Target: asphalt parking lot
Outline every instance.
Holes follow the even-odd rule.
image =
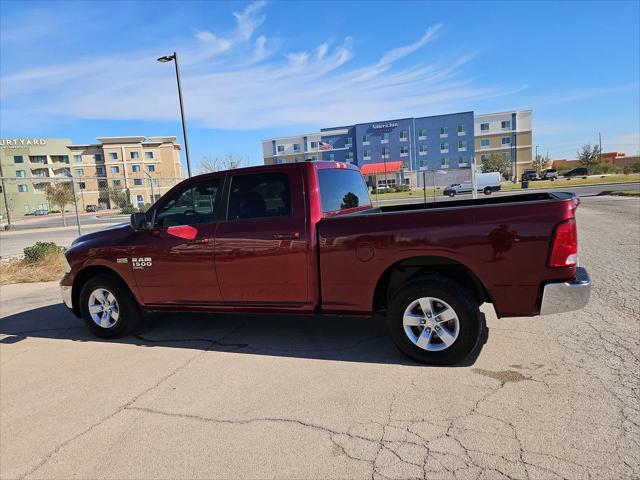
[[[488,340],[478,357],[465,365],[449,368],[419,366],[407,360],[392,346],[379,319],[162,315],[153,318],[152,328],[138,336],[118,341],[97,340],[59,303],[56,283],[9,286],[1,288],[0,353],[0,478],[407,478],[462,479],[639,478],[640,470],[640,199],[603,196],[584,198],[578,212],[581,264],[587,267],[595,283],[590,303],[584,311],[539,318],[496,319],[491,307],[484,306],[489,329]]]

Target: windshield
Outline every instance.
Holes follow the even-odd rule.
[[[322,206],[323,213],[337,212],[356,208],[371,207],[371,203],[368,191],[365,184],[364,179],[359,171],[348,169],[331,169],[318,169],[318,175]]]

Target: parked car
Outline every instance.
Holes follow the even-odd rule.
[[[526,181],[535,181],[540,180],[540,178],[537,171],[535,170],[524,170],[524,171],[521,176],[521,181],[525,182]]]
[[[93,204],[88,204],[85,209],[85,212],[90,213],[99,211],[98,210],[98,206]]]
[[[492,303],[499,317],[535,316],[581,309],[588,301],[591,283],[586,269],[578,267],[576,211],[579,199],[571,193],[538,193],[437,203],[373,207],[360,171],[353,165],[336,162],[304,162],[237,169],[192,177],[174,187],[144,213],[133,213],[129,223],[79,237],[65,253],[65,274],[60,283],[63,301],[98,337],[115,338],[132,331],[145,311],[188,311],[359,315],[384,314],[392,340],[403,353],[418,361],[435,364],[458,363],[481,345],[485,327],[479,307],[484,302]]]
[[[490,195],[493,191],[499,191],[501,188],[500,180],[502,175],[498,172],[489,172],[487,173],[480,173],[476,174],[477,190],[478,192],[482,192],[486,195]],[[443,192],[445,196],[453,197],[458,194],[471,193],[473,189],[471,182],[460,183],[450,184],[446,186]]]
[[[586,178],[588,175],[588,169],[585,167],[577,167],[565,173],[564,176],[566,178],[577,177],[581,177]]]
[[[558,178],[558,174],[557,169],[545,169],[542,174],[542,178],[545,180],[549,180],[553,181],[557,179]]]
[[[50,214],[48,213],[50,212],[46,209],[38,209],[34,211],[33,215],[36,216],[42,216]]]

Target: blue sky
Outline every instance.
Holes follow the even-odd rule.
[[[277,2],[26,2],[0,2],[0,132],[1,136],[69,137],[78,143],[94,142],[97,136],[134,135],[181,135],[173,65],[155,62],[157,57],[177,50],[180,56],[192,161],[196,168],[201,157],[232,153],[247,156],[251,163],[261,163],[261,139],[311,131],[334,125],[473,110],[477,113],[533,107],[534,143],[553,158],[573,158],[580,144],[596,141],[602,131],[603,149],[637,154],[640,149],[640,2]]]

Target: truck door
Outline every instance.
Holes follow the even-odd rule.
[[[156,210],[153,230],[136,232],[134,243],[130,248],[132,269],[144,303],[149,304],[175,304],[180,305],[220,303],[221,297],[215,272],[214,255],[214,243],[216,224],[216,208],[221,197],[224,176],[189,183],[161,201]]]
[[[223,299],[226,304],[242,307],[289,307],[295,310],[310,305],[307,287],[307,270],[308,240],[305,226],[306,220],[301,170],[284,171],[279,167],[272,171],[266,170],[258,174],[230,175],[228,179],[228,205],[226,221],[219,224],[216,232],[215,255],[216,269]]]

